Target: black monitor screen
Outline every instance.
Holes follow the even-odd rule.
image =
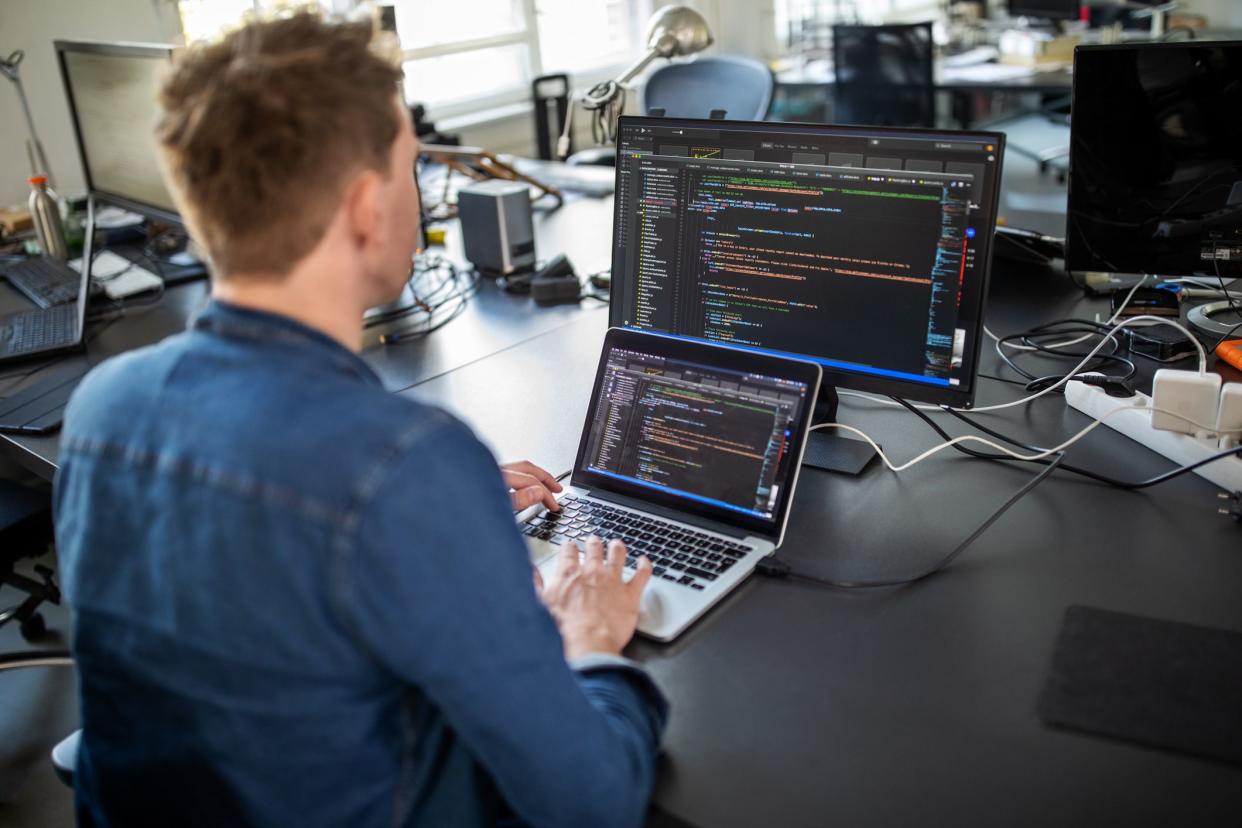
[[[1215,274],[1242,275],[1242,42],[1149,44],[1079,48],[1075,54],[1066,265],[1072,270],[1172,275]]]
[[[178,210],[165,184],[158,159],[155,132],[158,115],[158,88],[171,63],[171,46],[56,41],[56,45],[70,111],[75,128],[84,175],[91,194],[146,215],[176,222]]]
[[[764,524],[775,523],[796,471],[798,450],[814,383],[806,380],[803,372],[780,376],[749,370],[738,370],[671,355],[663,337],[644,337],[647,347],[606,347],[591,409],[591,418],[581,447],[579,470],[606,482],[626,483],[631,490],[692,506],[709,507],[732,517],[756,519]]]
[[[814,359],[824,367],[824,383],[964,405],[971,400],[1004,137],[989,133],[944,133],[875,128],[623,117],[619,134],[611,323],[617,326]]]
[[[1051,19],[1076,19],[1080,13],[1080,0],[1009,0],[1008,9],[1010,15]]]

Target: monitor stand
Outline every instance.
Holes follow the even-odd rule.
[[[809,433],[802,465],[829,471],[857,476],[861,475],[878,456],[874,448],[868,442],[844,436],[839,429],[819,429]],[[837,422],[839,399],[835,386],[822,386],[812,414],[812,424]]]

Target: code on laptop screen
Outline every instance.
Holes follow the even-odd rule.
[[[789,485],[796,459],[790,453],[793,430],[807,401],[809,387],[803,382],[697,364],[615,347],[608,355],[587,441],[584,465],[591,472],[767,520],[774,519],[782,490]]]

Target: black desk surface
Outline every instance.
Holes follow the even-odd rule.
[[[1034,712],[1064,609],[1081,604],[1242,631],[1242,528],[1217,515],[1216,488],[1192,475],[1134,494],[1057,474],[1011,510],[947,571],[915,587],[844,592],[755,576],[670,646],[635,641],[628,653],[648,664],[672,702],[673,712],[655,798],[661,808],[697,826],[758,826],[1012,824],[1236,825],[1242,809],[1242,769],[1043,727]],[[446,406],[470,423],[503,460],[530,458],[559,473],[571,465],[607,316],[598,308],[533,310],[526,300],[484,290],[470,312],[426,340],[368,355],[393,390]],[[809,470],[802,477],[782,555],[803,569],[839,577],[901,574],[945,553],[1032,472],[946,453],[899,475],[875,468],[858,480]],[[1085,300],[1059,272],[1017,270],[1001,265],[994,276],[988,324],[1001,334],[1040,320],[1105,311],[1103,300]],[[540,221],[540,249],[548,256],[559,243],[585,271],[607,258],[608,202],[576,202]],[[204,292],[201,285],[171,290],[162,305],[115,324],[99,335],[92,353],[116,353],[176,330]],[[906,459],[939,440],[907,412],[847,397],[840,416],[878,439],[897,458]],[[1168,462],[1108,428],[1099,428],[1070,452],[1072,462],[1139,480],[1170,468]],[[1015,436],[1054,444],[1088,421],[1053,397],[982,419]],[[0,446],[50,476],[56,440],[7,440]],[[979,404],[1016,398],[1018,387],[981,379]],[[996,357],[985,350],[984,372],[1000,373]],[[952,433],[962,433],[956,421],[935,414]],[[1009,183],[1022,162],[1014,158],[1005,172]]]

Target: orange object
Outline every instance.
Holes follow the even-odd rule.
[[[1239,370],[1242,370],[1242,339],[1236,339],[1223,342],[1214,350],[1218,357]]]

